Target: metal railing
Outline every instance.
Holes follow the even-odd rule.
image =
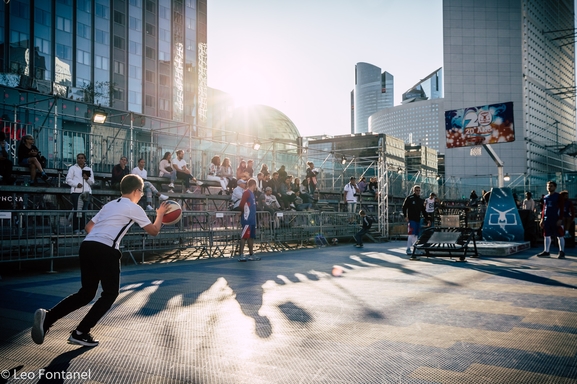
[[[121,243],[121,251],[131,257],[134,262],[143,261],[146,254],[164,251],[186,252],[188,257],[196,258],[229,257],[237,255],[240,235],[240,213],[232,211],[200,212],[184,211],[182,220],[174,225],[164,226],[158,236],[149,236],[138,225],[133,225]],[[70,210],[13,210],[0,212],[0,263],[42,260],[48,260],[52,263],[55,259],[77,257],[80,244],[85,236],[81,234],[74,234],[72,220],[79,220]],[[258,252],[268,252],[315,246],[315,237],[321,235],[328,239],[336,238],[350,240],[353,234],[360,229],[358,215],[340,212],[296,211],[282,211],[273,213],[265,212],[257,212],[257,237],[255,245]],[[81,220],[89,221],[98,211],[83,211]],[[146,211],[153,221],[155,213]]]

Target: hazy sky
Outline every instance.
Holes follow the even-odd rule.
[[[208,0],[208,86],[231,94],[244,103],[268,104],[286,114],[295,124],[303,136],[326,134],[336,135],[350,133],[350,93],[354,86],[354,69],[357,62],[371,63],[392,74],[395,81],[395,105],[400,104],[401,94],[442,65],[442,0]]]

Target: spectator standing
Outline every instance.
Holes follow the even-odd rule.
[[[559,250],[558,258],[563,259],[565,256],[564,248],[565,244],[563,224],[564,214],[564,203],[562,198],[556,190],[557,184],[553,181],[547,181],[547,189],[549,193],[543,198],[544,202],[540,223],[539,223],[544,232],[544,250],[536,256],[540,257],[550,257],[551,236],[556,236],[558,240]]]
[[[46,174],[41,164],[41,159],[40,152],[36,146],[34,145],[35,141],[34,137],[31,135],[26,135],[22,137],[17,153],[18,159],[18,164],[21,166],[28,167],[30,170],[31,179],[32,183],[36,183],[36,178],[37,172],[40,172],[40,176],[42,180],[48,183],[50,179]]]
[[[522,203],[522,209],[525,210],[529,210],[532,214],[535,210],[535,202],[532,198],[532,196],[531,192],[526,192],[525,194],[525,198]]]
[[[145,194],[147,203],[146,210],[154,210],[152,203],[152,194],[154,193],[159,199],[161,201],[167,200],[168,196],[161,194],[147,179],[147,171],[144,167],[146,161],[142,158],[138,160],[138,166],[134,168],[130,173],[138,175],[143,179],[143,183],[144,193]]]
[[[86,155],[80,152],[77,156],[77,163],[71,166],[68,170],[65,183],[71,187],[71,192],[72,208],[75,212],[73,216],[73,234],[79,234],[83,233],[86,221],[86,219],[82,212],[78,212],[88,210],[91,203],[92,185],[94,185],[94,175],[91,168],[86,165]]]
[[[359,181],[357,184],[358,190],[359,188],[359,193],[361,194],[365,192],[367,188],[367,185],[365,176],[361,176]]]
[[[353,236],[356,242],[356,247],[361,248],[363,247],[363,243],[362,239],[364,235],[368,233],[374,221],[372,217],[367,216],[365,211],[361,209],[359,213],[361,220],[362,229]]]
[[[119,161],[119,164],[115,165],[112,170],[111,175],[111,188],[119,190],[120,188],[120,183],[123,177],[130,173],[128,167],[127,169],[127,165],[128,159],[124,156],[122,156]]]
[[[191,173],[191,172],[187,167],[186,161],[184,159],[184,152],[181,148],[175,151],[177,157],[176,160],[172,161],[172,168],[176,171],[176,175],[177,179],[182,180],[185,187],[187,193],[194,193],[191,189],[190,182],[192,179],[198,186],[202,185],[202,183],[198,181]]]
[[[407,197],[404,202],[402,207],[402,211],[408,226],[407,254],[411,256],[410,260],[418,260],[413,254],[411,247],[412,248],[417,239],[420,234],[421,222],[421,217],[425,217],[425,207],[424,200],[420,197],[421,187],[418,185],[414,185],[412,189],[412,194]]]
[[[314,196],[317,186],[317,176],[318,172],[314,167],[314,163],[310,161],[308,163],[307,161],[306,178],[306,186],[308,189],[308,193],[314,200]]]
[[[165,152],[165,153],[159,165],[159,177],[168,178],[170,179],[170,183],[168,186],[169,190],[168,191],[169,193],[173,193],[174,183],[177,177],[177,172],[172,166],[171,159],[173,155],[169,152]]]
[[[343,199],[347,205],[347,211],[352,214],[356,212],[357,197],[359,190],[356,184],[356,178],[352,175],[349,182],[345,185],[344,190]],[[350,216],[349,223],[354,223],[354,216]]]
[[[111,307],[119,294],[120,280],[120,262],[121,254],[119,247],[122,238],[134,222],[138,223],[146,233],[155,236],[160,232],[162,225],[162,220],[168,206],[164,204],[158,209],[154,225],[142,209],[136,205],[142,196],[143,181],[136,175],[129,175],[123,179],[120,186],[122,197],[107,203],[89,222],[86,226],[88,234],[82,243],[79,251],[81,282],[82,287],[78,292],[67,297],[50,310],[39,308],[34,312],[34,321],[31,331],[32,340],[37,344],[42,344],[46,334],[52,325],[58,320],[72,312],[90,303],[97,293],[99,282],[102,288],[101,295],[71,334],[68,340],[73,344],[93,347],[98,345],[99,341],[94,339],[90,331]]]
[[[6,137],[4,132],[0,130],[0,174],[1,178],[0,179],[5,185],[9,185],[14,183],[14,179],[12,176],[12,172],[13,166],[12,162],[9,158],[9,151],[10,153],[9,145],[6,141]]]

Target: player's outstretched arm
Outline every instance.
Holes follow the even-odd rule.
[[[159,207],[159,208],[156,209],[157,214],[154,223],[148,225],[144,227],[143,228],[148,235],[154,236],[158,235],[162,226],[162,220],[167,209],[168,209],[168,205],[166,202],[162,202]]]

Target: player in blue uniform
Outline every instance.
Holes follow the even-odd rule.
[[[543,229],[544,237],[544,251],[536,255],[539,257],[546,257],[550,256],[551,236],[556,236],[558,240],[559,248],[558,258],[561,259],[565,257],[564,248],[565,244],[563,224],[564,208],[564,201],[560,194],[556,192],[557,183],[553,181],[547,181],[547,189],[549,193],[544,197],[544,201],[540,223],[540,227]]]

